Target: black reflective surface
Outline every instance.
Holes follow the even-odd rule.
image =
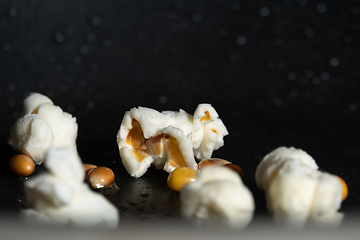
[[[0,210],[4,213],[16,213],[27,205],[22,187],[23,180],[12,175],[7,168],[7,161],[15,153],[7,143],[10,127],[21,114],[23,98],[33,91],[45,94],[64,110],[77,117],[79,128],[77,143],[80,156],[84,162],[107,166],[115,172],[119,192],[105,195],[119,208],[122,220],[166,221],[179,218],[177,194],[167,189],[165,172],[152,169],[140,179],[133,179],[126,172],[121,163],[116,143],[116,135],[124,113],[132,107],[145,106],[160,110],[177,110],[181,108],[192,114],[199,103],[212,103],[231,134],[225,137],[225,145],[212,155],[237,163],[244,171],[246,183],[254,194],[256,205],[255,221],[260,217],[268,218],[263,194],[256,189],[254,175],[256,167],[263,156],[278,146],[293,146],[307,151],[324,171],[340,175],[348,184],[350,197],[343,203],[342,210],[349,216],[359,214],[360,186],[358,161],[360,157],[359,123],[360,33],[360,1],[321,1],[299,0],[267,1],[140,1],[31,1],[1,1],[0,30],[0,108],[2,112],[1,143]]]

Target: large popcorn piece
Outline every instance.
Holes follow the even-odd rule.
[[[338,212],[341,206],[343,195],[346,185],[343,185],[339,177],[318,170],[318,167],[313,158],[301,149],[279,147],[264,157],[257,169],[255,174],[256,182],[258,188],[265,191],[268,209],[273,215],[275,221],[281,225],[287,226],[291,228],[302,228],[305,224],[310,223],[329,226],[336,226],[340,224],[344,215]]]
[[[47,150],[51,147],[71,147],[76,149],[76,140],[78,131],[78,127],[76,122],[76,118],[65,112],[64,113],[60,107],[54,105],[52,101],[47,97],[38,93],[33,93],[24,100],[24,115],[17,120],[12,127],[10,133],[9,144],[17,151],[25,154],[31,157],[36,164],[41,164],[45,158]]]
[[[167,111],[161,112],[148,108],[143,107],[133,108],[125,113],[119,130],[117,134],[117,141],[123,164],[131,176],[136,177],[141,177],[153,163],[158,168],[162,168],[169,173],[178,167],[189,167],[197,170],[197,164],[194,157],[201,159],[211,157],[212,153],[224,144],[223,139],[228,133],[226,128],[213,107],[209,104],[200,104],[195,111],[193,116],[180,109],[179,111]]]
[[[35,222],[68,226],[85,227],[108,227],[113,228],[117,227],[119,220],[119,216],[117,208],[112,205],[102,194],[92,191],[84,181],[85,175],[81,161],[76,151],[72,148],[51,148],[48,152],[44,165],[49,171],[25,182],[25,187],[27,191],[28,202],[32,208],[27,209],[22,211],[22,216],[30,222]]]
[[[248,225],[252,219],[254,210],[255,209],[253,196],[247,187],[243,183],[238,173],[223,166],[213,166],[205,168],[199,172],[196,181],[185,186],[180,190],[181,212],[184,218],[194,221],[201,225],[218,226],[222,226],[239,229],[242,229]]]

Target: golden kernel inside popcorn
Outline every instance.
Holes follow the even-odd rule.
[[[182,167],[186,167],[187,165],[182,154],[180,150],[179,145],[176,139],[176,138],[170,136],[166,136],[167,141],[168,153],[168,157],[169,159],[167,164],[170,166],[177,168]]]
[[[200,122],[206,121],[210,119],[210,115],[208,111],[205,111],[205,116],[200,119]]]
[[[168,187],[174,191],[180,191],[182,187],[183,187],[188,184],[195,181],[196,179],[197,171],[191,168],[187,167],[181,167],[177,168],[171,172],[167,180],[167,183]]]
[[[161,144],[163,139],[166,139],[165,143],[167,146],[167,155],[168,159],[167,164],[174,168],[183,167],[187,166],[183,156],[180,150],[179,144],[176,138],[173,137],[166,134],[160,134],[156,136],[152,137],[148,139],[145,138],[139,122],[133,118],[132,123],[132,128],[127,136],[126,143],[132,146],[131,154],[134,156],[137,161],[141,162],[145,158],[151,154],[160,155],[161,153]]]

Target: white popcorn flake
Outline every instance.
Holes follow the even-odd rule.
[[[91,190],[89,186],[83,181],[85,173],[79,156],[73,148],[50,148],[44,165],[49,171],[39,175],[25,182],[25,188],[27,192],[27,197],[31,208],[22,211],[22,215],[26,221],[47,224],[51,224],[67,226],[88,227],[108,227],[113,228],[117,227],[119,220],[119,214],[117,208],[112,205],[104,196]]]
[[[337,226],[342,222],[343,214],[337,211],[340,209],[343,196],[343,185],[337,176],[327,173],[319,171],[314,159],[301,149],[281,147],[276,149],[264,157],[257,169],[255,175],[258,188],[265,191],[268,209],[273,215],[274,221],[282,225],[292,228],[301,228],[308,224],[313,224],[327,226]]]
[[[41,164],[44,160],[47,150],[51,147],[71,147],[76,149],[76,140],[78,132],[78,126],[76,122],[76,118],[65,112],[59,107],[54,105],[52,101],[47,97],[38,93],[31,93],[24,101],[24,115],[17,120],[12,127],[10,132],[9,143],[15,150],[31,157],[36,164]]]
[[[245,228],[252,220],[255,207],[253,196],[249,189],[245,186],[237,173],[225,167],[219,166],[213,167],[205,167],[198,175],[196,181],[185,186],[180,190],[181,212],[184,218],[202,225],[219,226],[241,229]]]

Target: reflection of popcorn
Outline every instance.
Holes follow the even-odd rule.
[[[123,163],[125,167],[131,176],[138,177],[142,176],[147,170],[152,163],[158,168],[164,168],[165,171],[170,172],[174,169],[180,166],[187,166],[196,170],[196,162],[194,156],[201,159],[211,157],[213,151],[224,145],[223,137],[228,134],[227,129],[219,118],[214,108],[209,104],[200,104],[195,111],[193,116],[180,109],[178,112],[174,111],[167,111],[161,112],[148,108],[143,107],[133,108],[124,115],[120,128],[117,134],[117,141]]]
[[[342,185],[336,176],[326,173],[318,171],[318,168],[314,160],[305,152],[300,149],[281,147],[266,155],[258,167],[255,174],[257,186],[261,189],[265,191],[268,209],[274,216],[274,220],[279,223],[286,226],[298,228],[303,226],[308,222],[332,226],[340,224],[343,217],[342,213],[337,212],[341,206],[342,194]]]
[[[37,221],[41,223],[50,223],[62,225],[73,225],[81,227],[103,226],[108,227],[116,227],[119,221],[118,210],[102,195],[91,190],[87,184],[83,181],[85,175],[81,161],[76,151],[71,148],[51,148],[48,152],[46,160],[44,164],[49,171],[25,182],[25,186],[27,190],[28,201],[33,208],[24,210],[22,215],[30,222]]]
[[[76,141],[78,128],[75,117],[72,117],[69,113],[63,112],[61,108],[57,106],[55,106],[51,100],[45,96],[38,93],[33,93],[24,100],[24,115],[17,120],[11,129],[9,143],[14,149],[29,156],[38,164],[42,163],[45,157],[47,150],[51,147],[63,147],[68,146],[76,149]]]
[[[224,226],[241,229],[248,225],[253,218],[254,206],[254,200],[252,195],[248,188],[243,183],[239,175],[232,170],[221,166],[214,167],[205,167],[198,175],[196,181],[185,186],[180,190],[181,209],[182,215],[186,218],[201,224],[205,224],[217,226]]]

